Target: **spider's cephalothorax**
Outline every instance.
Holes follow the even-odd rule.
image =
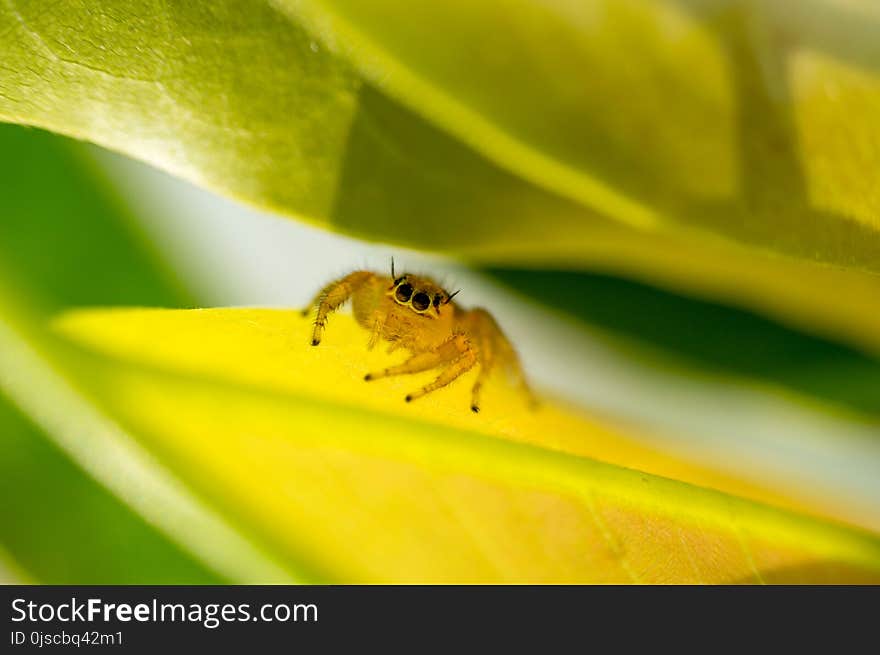
[[[458,292],[450,294],[430,278],[409,274],[395,276],[392,262],[391,276],[385,276],[369,271],[356,271],[326,286],[303,313],[317,308],[311,345],[316,346],[320,343],[328,315],[351,298],[355,320],[372,333],[367,347],[373,348],[380,338],[390,342],[389,352],[401,347],[411,352],[411,357],[401,364],[364,376],[367,381],[394,375],[415,373],[437,368],[443,369],[433,382],[406,396],[407,402],[445,386],[475,366],[480,370],[472,391],[471,409],[476,413],[480,410],[479,399],[483,384],[494,366],[499,365],[507,370],[531,397],[519,360],[512,346],[489,313],[482,309],[463,310],[451,301]]]

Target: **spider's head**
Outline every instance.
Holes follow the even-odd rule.
[[[417,314],[430,317],[439,316],[443,306],[449,304],[452,299],[458,292],[449,294],[431,279],[410,274],[405,274],[393,279],[392,285],[389,289],[389,295],[398,305],[405,306]]]

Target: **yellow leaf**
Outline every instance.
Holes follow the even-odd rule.
[[[880,582],[880,540],[875,536],[706,488],[730,488],[737,484],[646,450],[627,437],[623,426],[584,415],[547,398],[538,411],[529,410],[518,395],[496,380],[487,390],[481,415],[469,412],[466,381],[407,405],[402,398],[424,378],[411,376],[364,383],[363,373],[388,363],[390,355],[365,349],[367,336],[348,315],[335,317],[320,348],[308,346],[309,322],[289,310],[93,310],[65,314],[55,326],[75,347],[70,364],[83,385],[172,469],[237,522],[316,581],[447,582]]]

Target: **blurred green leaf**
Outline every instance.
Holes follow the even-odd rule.
[[[191,302],[125,218],[125,210],[88,170],[69,142],[42,132],[0,124],[0,196],[4,220],[0,221],[0,332],[13,325],[26,334],[35,348],[48,339],[38,327],[49,313],[76,304],[138,303],[185,306]],[[0,544],[35,581],[50,583],[218,582],[224,580],[141,517],[58,448],[58,437],[45,431],[9,399],[9,391],[18,395],[20,384],[30,373],[10,363],[12,344],[0,338],[0,386],[7,392],[0,395]],[[39,415],[44,420],[52,409]],[[58,547],[61,539],[68,547]]]
[[[282,3],[298,19],[290,20],[260,0],[170,4],[145,0],[127,4],[39,2],[0,4],[0,118],[49,128],[126,152],[225,194],[356,235],[453,253],[476,262],[554,268],[598,268],[750,307],[779,320],[880,351],[880,314],[869,310],[880,291],[879,279],[854,269],[877,269],[876,201],[871,175],[878,158],[876,54],[867,40],[874,17],[866,3],[810,3],[808,8],[785,12],[785,31],[775,3],[593,2],[576,10],[562,4],[461,2],[415,6],[388,0],[366,6],[348,2]],[[814,259],[854,268],[842,271],[813,264]],[[796,255],[802,261],[768,255],[766,250]]]
[[[0,542],[30,576],[41,583],[58,584],[217,584],[226,582],[170,541],[79,468],[51,443],[51,438],[43,433],[6,399],[0,396]]]
[[[701,230],[799,257],[880,271],[880,199],[874,191],[872,171],[880,158],[880,128],[875,119],[880,103],[879,9],[871,0],[754,3],[747,0],[692,1],[596,0],[576,4],[530,0],[452,0],[440,3],[413,3],[400,0],[277,0],[380,88],[517,175],[623,222],[643,228],[667,226],[699,241]]]
[[[41,131],[0,124],[0,187],[4,220],[0,222],[0,262],[5,289],[16,289],[32,314],[48,315],[70,306],[131,304],[177,306],[191,305],[194,301],[138,229],[126,206],[90,165],[76,144]]]
[[[516,292],[594,328],[599,328],[624,348],[638,348],[643,355],[662,356],[662,361],[686,367],[690,371],[712,376],[741,377],[805,395],[823,402],[856,411],[875,420],[880,418],[880,361],[854,348],[795,331],[759,315],[720,304],[667,292],[644,284],[605,275],[582,272],[540,270],[488,269],[487,273]]]

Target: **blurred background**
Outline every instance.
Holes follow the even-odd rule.
[[[800,332],[756,314],[604,274],[476,269],[394,246],[351,239],[235,203],[122,156],[33,129],[3,124],[0,128],[0,207],[0,270],[5,326],[18,321],[42,322],[68,307],[112,305],[176,307],[239,306],[300,307],[328,280],[356,268],[388,269],[392,255],[398,268],[431,273],[461,291],[461,304],[489,306],[520,351],[529,374],[543,393],[565,398],[595,413],[646,426],[652,447],[775,490],[819,515],[880,531],[880,362],[847,346]],[[146,513],[54,432],[28,404],[20,353],[7,337],[2,350],[0,472],[1,579],[52,581],[217,581],[216,575],[163,535]],[[58,534],[63,534],[75,548],[59,547]]]

